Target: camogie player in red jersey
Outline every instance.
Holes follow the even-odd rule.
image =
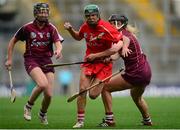
[[[112,106],[112,97],[111,93],[116,91],[120,91],[128,89],[130,89],[130,93],[132,98],[142,115],[143,121],[142,119],[142,124],[145,125],[151,126],[152,124],[149,112],[148,111],[148,106],[146,102],[142,96],[145,90],[146,86],[150,83],[151,77],[151,69],[149,64],[144,53],[142,51],[139,43],[135,35],[134,34],[135,30],[132,26],[128,25],[128,21],[127,17],[123,16],[120,16],[116,14],[114,14],[109,18],[109,22],[120,31],[122,32],[123,36],[123,44],[121,43],[116,44],[116,49],[119,48],[117,53],[113,55],[110,56],[110,54],[115,53],[111,51],[114,49],[103,51],[105,52],[101,52],[94,54],[90,54],[87,58],[87,60],[91,61],[97,59],[109,56],[111,57],[105,59],[106,62],[113,60],[115,60],[119,57],[120,57],[124,60],[125,68],[125,72],[111,78],[109,82],[105,84],[101,94],[105,109],[105,119],[102,120],[104,121],[98,125],[102,127],[115,126],[115,123],[113,115]]]
[[[34,6],[34,14],[35,20],[22,26],[15,34],[10,41],[8,47],[8,51],[7,60],[5,64],[8,70],[9,69],[10,69],[12,65],[12,56],[14,47],[17,42],[17,41],[21,40],[22,41],[26,41],[26,49],[24,55],[24,63],[26,71],[35,82],[36,86],[33,90],[31,95],[28,101],[24,107],[24,116],[25,120],[30,121],[31,119],[31,110],[36,100],[41,93],[44,95],[41,108],[39,112],[39,118],[42,124],[48,125],[47,115],[47,111],[49,106],[50,105],[53,92],[54,76],[54,68],[50,67],[46,68],[42,66],[48,64],[52,64],[51,56],[55,55],[57,59],[61,57],[61,53],[62,47],[61,42],[63,42],[63,39],[58,32],[55,26],[52,24],[48,22],[49,12],[49,5],[46,3],[36,3]],[[56,48],[54,52],[53,51],[53,46],[54,44]]]
[[[121,33],[116,30],[109,22],[106,22],[100,18],[99,6],[92,4],[89,5],[85,6],[84,11],[85,17],[85,21],[81,26],[79,31],[74,30],[71,24],[68,22],[65,23],[64,26],[72,36],[75,40],[80,40],[84,38],[86,42],[86,54],[84,58],[85,62],[87,56],[92,53],[96,53],[104,51],[111,48],[112,44],[119,42],[123,42],[120,40],[122,37]],[[79,91],[82,91],[91,85],[98,82],[111,75],[112,73],[112,63],[110,62],[106,64],[106,63],[98,61],[94,61],[91,65],[91,63],[87,63],[82,65],[81,68]],[[84,126],[86,100],[86,98],[87,92],[78,97],[77,102],[77,123],[72,127],[75,128],[80,128]],[[89,96],[92,100],[99,96],[102,90],[103,86],[103,84],[99,85],[101,86],[95,87],[89,91]]]

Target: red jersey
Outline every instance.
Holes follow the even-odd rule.
[[[35,57],[52,57],[53,53],[53,43],[57,42],[58,41],[63,41],[63,39],[58,32],[55,26],[50,23],[48,23],[41,29],[37,27],[37,25],[36,21],[35,21],[28,23],[20,28],[15,34],[15,36],[18,40],[25,41],[26,41],[26,49],[24,55],[24,57],[30,56]]]
[[[82,25],[79,31],[79,35],[80,37],[85,39],[87,48],[85,57],[92,53],[96,53],[104,51],[110,48],[112,48],[111,47],[113,43],[117,43],[122,37],[122,34],[115,29],[109,22],[106,22],[102,20],[99,20],[97,26],[93,27],[89,26],[86,22]],[[112,63],[106,64],[102,62],[102,63],[85,64],[81,66],[86,67],[86,68],[84,72],[87,75],[96,75],[97,78],[101,80],[102,80],[108,76],[111,75],[112,71]]]
[[[87,48],[86,52],[86,56],[90,54],[91,53],[95,53],[107,50],[108,49],[112,47],[110,46],[114,43],[116,43],[122,38],[122,34],[115,29],[110,23],[102,20],[99,20],[98,25],[95,27],[91,27],[85,22],[81,27],[79,32],[79,36],[82,38],[85,38]]]

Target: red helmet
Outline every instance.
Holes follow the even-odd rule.
[[[48,21],[49,13],[49,5],[46,3],[36,3],[34,6],[33,12],[34,14],[35,19],[36,19],[41,22],[47,22]],[[40,14],[44,14],[45,15],[40,15]]]

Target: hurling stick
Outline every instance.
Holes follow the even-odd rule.
[[[103,83],[116,75],[123,71],[125,69],[120,69],[120,70],[114,73],[101,81],[100,81],[97,83],[89,87],[82,91],[75,94],[68,98],[67,102],[71,102],[79,96],[84,93],[97,86],[101,84],[102,83]]]

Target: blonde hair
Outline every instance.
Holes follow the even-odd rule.
[[[130,25],[128,24],[126,28],[127,30],[135,35],[137,35],[137,34],[139,31],[137,27],[135,26]]]

